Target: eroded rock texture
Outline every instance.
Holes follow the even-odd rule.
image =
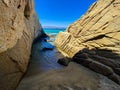
[[[67,55],[71,57],[80,50],[81,50],[86,47],[90,49],[95,48],[97,48],[111,50],[117,53],[120,53],[120,18],[120,1],[118,0],[98,0],[98,2],[95,2],[90,8],[86,14],[82,16],[79,20],[69,26],[66,32],[60,32],[56,38],[55,44],[59,49],[64,51]]]
[[[58,47],[58,48],[65,56],[72,57],[75,55],[77,62],[81,63],[83,61],[87,59],[87,61],[83,63],[85,63],[85,65],[95,71],[104,75],[109,76],[109,78],[115,81],[120,84],[120,75],[119,77],[120,71],[120,56],[119,58],[120,52],[120,0],[99,0],[93,4],[85,15],[84,15],[78,20],[69,26],[66,32],[62,32],[57,35],[55,42],[56,47]],[[87,54],[87,55],[83,52],[82,54],[78,53],[78,54],[82,56],[78,57],[76,57],[76,53],[85,49],[86,48],[90,51],[94,50],[95,48],[95,53],[97,53],[98,54],[90,55]],[[85,57],[89,56],[88,57],[88,58]]]
[[[38,19],[34,10],[34,5],[33,0],[0,0],[0,90],[14,90],[26,70],[28,65],[30,55],[31,47],[33,40],[39,36],[41,36],[43,32],[40,24],[39,23]]]
[[[105,76],[117,83],[120,84],[120,63],[119,59],[120,61],[120,56],[117,54],[116,54],[109,50],[97,49],[87,50],[89,49],[84,49],[80,51],[74,55],[73,60],[74,61],[78,63],[83,65],[84,66],[89,68],[94,71],[104,75]]]

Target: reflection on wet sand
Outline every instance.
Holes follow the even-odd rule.
[[[42,41],[40,43],[40,41],[33,45],[32,53],[29,67],[27,72],[25,76],[20,83],[16,90],[120,90],[120,86],[115,83],[111,81],[105,77],[94,72],[80,65],[73,62],[70,63],[68,67],[63,68],[63,66],[59,65],[57,62],[58,58],[64,57],[55,49],[55,47],[48,43],[44,40]]]
[[[26,76],[30,76],[38,73],[42,73],[42,72],[50,70],[59,69],[63,67],[62,65],[61,67],[61,65],[57,63],[58,59],[63,57],[56,49],[53,45],[47,42],[43,39],[44,40],[41,40],[34,44],[32,48],[32,51],[30,63]]]

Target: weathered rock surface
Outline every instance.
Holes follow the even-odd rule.
[[[70,64],[71,59],[66,57],[58,59],[58,63],[65,66],[68,66],[69,62]]]
[[[73,57],[73,60],[93,70],[106,76],[114,81],[119,84],[120,84],[120,41],[120,0],[99,0],[93,4],[85,15],[84,15],[78,20],[69,26],[66,32],[62,32],[57,35],[55,42],[56,47],[66,56],[71,57]]]
[[[66,31],[67,32],[62,32],[57,35],[56,39],[55,44],[60,50],[64,51],[65,54],[71,57],[75,54],[80,50],[81,50],[86,47],[90,49],[95,48],[103,49],[112,50],[113,52],[120,53],[120,37],[119,39],[120,33],[120,1],[118,0],[99,0],[93,4],[85,15],[82,16],[79,20],[74,23],[70,25]]]
[[[34,10],[34,5],[33,0],[0,0],[0,90],[14,90],[26,70],[28,65],[30,55],[31,47],[33,40],[39,36],[41,36],[43,32],[40,24],[39,23],[38,19]]]
[[[120,78],[119,69],[118,69],[120,66],[120,61],[119,63],[120,56],[116,56],[118,55],[110,51],[104,50],[93,49],[93,50],[84,49],[80,51],[76,54],[74,56],[72,60],[78,63],[83,65],[84,66],[89,68],[94,71],[104,75],[108,77],[110,79],[114,81],[119,84],[120,84]],[[109,55],[109,56],[107,55],[108,53]],[[113,58],[114,55],[114,60]]]
[[[19,85],[16,90],[120,90],[120,85],[116,84],[116,83],[109,79],[104,76],[92,71],[89,69],[81,65],[74,62],[71,62],[68,67],[64,67],[61,65],[60,65],[56,62],[59,60],[57,59],[62,60],[61,63],[65,65],[68,63],[70,58],[65,57],[58,52],[58,49],[57,51],[55,47],[54,50],[49,50],[43,51],[40,49],[47,45],[45,43],[44,39],[42,42],[40,41],[33,45],[32,50],[32,54],[30,62],[31,62],[28,68],[28,70],[25,76],[21,81]],[[88,54],[86,53],[85,53],[81,55],[79,53],[79,56],[83,58],[88,58]],[[113,74],[109,77],[117,81],[116,74]],[[93,55],[94,53],[95,55],[95,51],[90,51],[89,53]],[[64,59],[66,61],[63,61]],[[85,51],[87,50],[82,50]],[[85,57],[84,56],[85,54]]]

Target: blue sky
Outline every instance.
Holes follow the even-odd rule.
[[[42,25],[43,26],[51,26],[66,27],[70,24],[72,23],[81,17],[88,9],[91,4],[97,0],[35,0],[35,9],[38,15],[40,22]]]

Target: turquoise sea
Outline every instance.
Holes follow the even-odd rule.
[[[53,45],[55,44],[53,43],[55,40],[56,35],[60,32],[62,31],[62,32],[66,30],[64,29],[44,29],[46,28],[43,29],[46,34],[48,34],[49,37],[50,35],[49,41],[47,42],[49,42]]]
[[[66,30],[64,29],[44,29],[45,33],[48,34],[53,35],[51,36],[56,36],[59,32],[64,31]]]

